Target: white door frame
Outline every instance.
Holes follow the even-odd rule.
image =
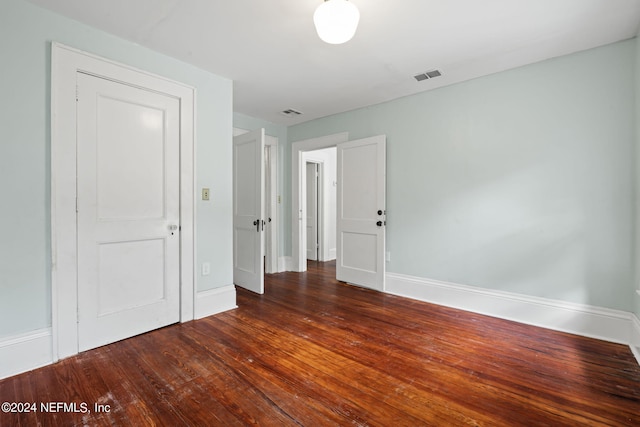
[[[265,177],[265,184],[268,183],[270,191],[264,196],[270,196],[265,202],[265,208],[269,206],[269,212],[262,215],[265,219],[271,217],[271,223],[266,229],[265,240],[267,246],[265,272],[267,274],[276,273],[280,272],[278,265],[279,254],[278,253],[278,197],[277,162],[279,153],[278,138],[265,134],[265,147],[268,147],[270,151],[269,157],[270,161],[269,167],[270,175]],[[233,127],[233,137],[249,132],[249,130]]]
[[[292,145],[292,245],[293,271],[301,272],[306,271],[307,267],[306,262],[306,218],[303,214],[303,207],[301,203],[305,201],[302,192],[306,190],[306,174],[304,173],[305,163],[303,156],[304,152],[333,147],[340,143],[348,141],[349,136],[348,131],[336,134],[294,142]]]
[[[55,361],[78,353],[77,309],[77,227],[76,204],[76,74],[80,72],[138,87],[151,89],[179,99],[181,112],[180,123],[180,287],[180,322],[194,319],[195,282],[195,175],[194,162],[195,140],[195,89],[186,85],[54,42],[52,46],[51,85],[51,230],[52,260],[52,314],[53,356]]]

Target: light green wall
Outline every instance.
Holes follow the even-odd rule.
[[[56,41],[191,85],[197,89],[196,163],[198,188],[207,186],[212,188],[212,201],[197,203],[197,262],[211,261],[212,276],[197,276],[199,291],[232,284],[231,201],[232,82],[176,60],[41,9],[21,0],[3,0],[0,9],[0,76],[0,129],[2,136],[0,147],[0,223],[4,224],[0,248],[0,338],[51,326],[50,231],[50,57],[51,41]]]
[[[635,111],[634,80],[635,40],[630,40],[457,84],[378,105],[303,123],[289,128],[289,142],[348,130],[351,140],[383,133],[387,135],[387,249],[392,253],[386,271],[445,281],[624,310],[632,311],[633,244]]]
[[[278,249],[278,256],[281,257],[286,254],[291,255],[291,209],[290,200],[291,194],[290,185],[286,185],[290,182],[290,166],[286,167],[291,164],[290,144],[288,144],[287,127],[239,113],[234,112],[233,117],[233,126],[240,129],[253,130],[264,128],[266,134],[278,138],[278,192],[281,202],[278,206],[278,226],[279,230]]]

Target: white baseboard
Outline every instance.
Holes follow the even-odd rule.
[[[336,248],[330,248],[328,252],[329,257],[328,257],[327,261],[331,260],[335,260],[337,257],[337,252]]]
[[[392,273],[387,273],[386,292],[393,294],[436,304],[478,313],[540,327],[628,345],[631,341],[631,314],[627,312],[530,296],[491,290]]]
[[[52,332],[51,328],[46,328],[18,335],[0,340],[0,379],[8,377],[32,370],[53,363],[52,342]]]
[[[234,285],[229,285],[219,288],[217,288],[197,293],[195,303],[194,318],[198,319],[236,308],[236,290]]]
[[[293,258],[290,256],[282,256],[284,257],[279,257],[278,262],[278,272],[294,271],[293,266]]]
[[[629,345],[633,354],[640,365],[640,319],[635,315],[631,315],[631,339]]]

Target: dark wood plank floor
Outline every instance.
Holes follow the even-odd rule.
[[[134,425],[187,426],[261,425],[266,426],[445,426],[468,425],[505,426],[640,426],[640,369],[628,347],[528,326],[370,291],[335,282],[335,264],[311,263],[307,274],[285,273],[267,276],[265,296],[238,290],[238,309],[208,318],[165,328],[84,353],[47,367],[0,381],[0,402],[37,403],[37,412],[17,414],[0,413],[0,426]],[[53,406],[62,412],[42,413],[40,404],[50,402],[76,404],[77,408]],[[106,405],[103,412],[95,412],[95,404]]]

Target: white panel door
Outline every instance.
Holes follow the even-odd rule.
[[[307,162],[306,167],[306,183],[307,187],[306,196],[306,213],[307,219],[306,223],[307,233],[307,260],[318,261],[318,249],[319,245],[318,232],[318,163]]]
[[[180,156],[179,123],[180,107],[177,98],[84,74],[78,73],[77,133],[78,309],[79,350],[83,351],[177,322],[180,314],[179,253],[179,166]]]
[[[264,293],[264,277],[263,244],[265,223],[264,218],[264,143],[265,139],[264,128],[234,137],[233,146],[233,200],[234,284],[260,294]]]
[[[338,280],[383,291],[385,282],[385,264],[384,260],[385,244],[385,215],[386,157],[386,137],[382,135],[343,143],[337,145],[338,184],[337,195],[337,251],[336,274]]]

